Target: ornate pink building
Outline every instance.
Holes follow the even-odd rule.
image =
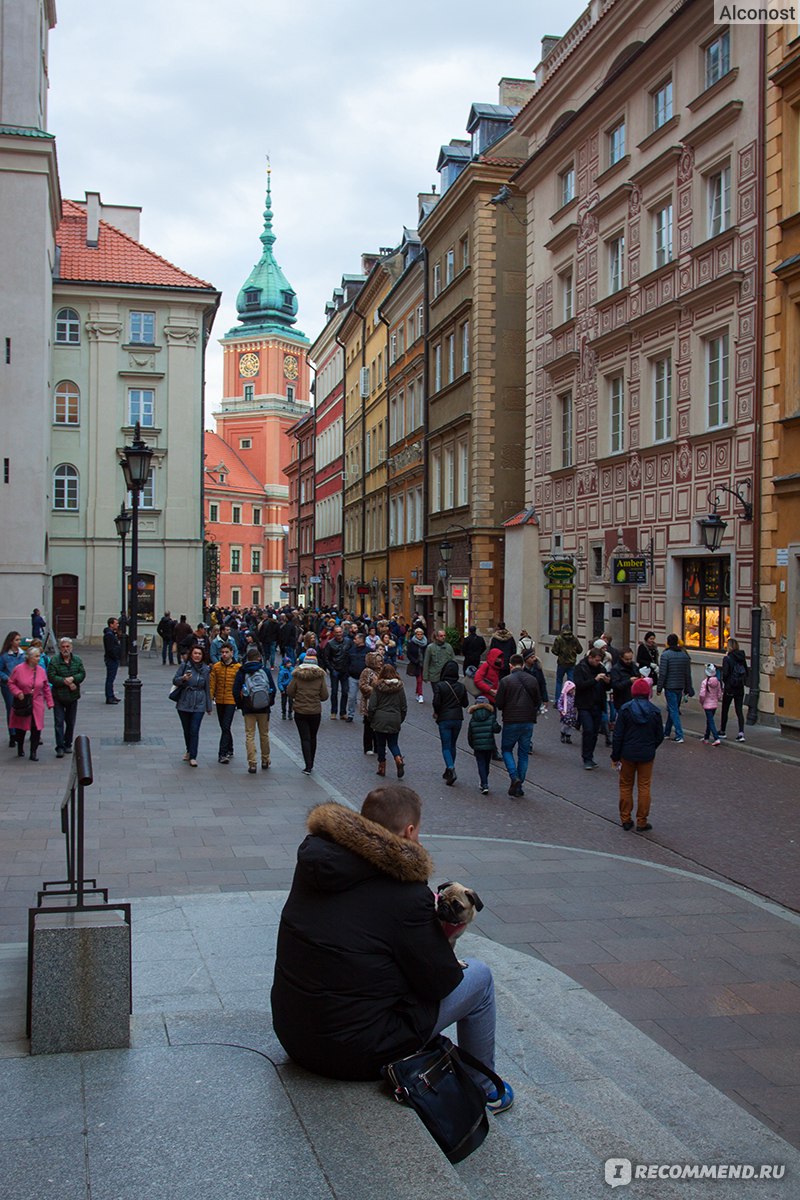
[[[729,631],[749,645],[755,592],[753,523],[732,491],[752,502],[760,399],[760,143],[756,27],[714,25],[710,4],[610,0],[592,4],[563,39],[545,39],[535,94],[517,118],[516,128],[528,138],[530,157],[512,182],[525,196],[511,201],[527,218],[528,272],[526,520],[507,530],[507,595],[523,596],[518,619],[546,645],[566,620],[584,642],[605,627],[620,646],[639,640],[647,629],[681,635],[696,662],[720,659]],[[706,548],[703,523],[715,505],[727,527],[716,553]]]

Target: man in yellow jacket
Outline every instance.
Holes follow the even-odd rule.
[[[236,704],[233,692],[233,682],[241,666],[233,660],[233,647],[228,645],[223,645],[220,651],[220,660],[214,663],[211,669],[209,683],[211,697],[215,701],[217,714],[221,732],[218,755],[219,764],[227,765],[234,753],[233,740],[231,730],[233,718],[236,710]]]

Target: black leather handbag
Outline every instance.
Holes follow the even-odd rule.
[[[489,1131],[485,1092],[465,1070],[464,1061],[492,1081],[499,1094],[503,1092],[503,1080],[482,1063],[458,1048],[444,1035],[436,1035],[421,1051],[383,1067],[382,1074],[390,1084],[396,1101],[413,1107],[433,1138],[451,1163],[459,1163],[481,1145]]]

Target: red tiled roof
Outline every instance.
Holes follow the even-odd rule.
[[[181,270],[125,233],[100,219],[97,247],[86,246],[86,211],[81,205],[66,199],[62,207],[62,219],[57,230],[56,241],[61,250],[59,278],[65,280],[106,283],[135,284],[157,287],[213,289],[213,285]]]
[[[205,467],[205,487],[207,492],[217,488],[228,493],[257,491],[260,495],[264,495],[264,487],[246,465],[237,452],[216,433],[206,431],[204,435]],[[228,473],[224,485],[219,484],[217,469],[223,463]]]
[[[483,154],[480,159],[481,162],[502,167],[518,167],[526,161],[523,157],[515,156],[494,156]]]
[[[532,506],[521,511],[511,518],[503,522],[503,528],[515,527],[530,523],[538,524],[538,518],[534,507]]]

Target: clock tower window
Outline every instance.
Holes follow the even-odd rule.
[[[243,390],[243,394],[245,402],[252,402],[254,398],[254,384],[245,384]]]

